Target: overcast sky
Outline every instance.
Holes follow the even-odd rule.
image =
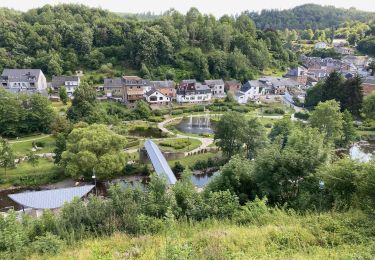
[[[347,8],[354,7],[358,9],[369,11],[375,11],[375,0],[309,0],[262,0],[189,0],[122,0],[37,0],[0,0],[0,6],[12,8],[19,10],[25,11],[29,9],[42,6],[46,4],[71,3],[79,3],[94,7],[99,7],[113,11],[118,12],[140,13],[150,11],[156,14],[161,13],[173,7],[184,14],[191,7],[197,7],[203,13],[209,13],[218,16],[225,14],[236,14],[246,10],[254,11],[258,11],[262,9],[285,9],[307,3],[315,3],[323,5],[333,5],[337,7],[342,7]]]

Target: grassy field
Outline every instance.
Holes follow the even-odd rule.
[[[11,145],[12,148],[15,154],[20,155],[26,155],[32,148],[32,143],[35,142],[43,143],[43,145],[42,149],[37,151],[37,153],[48,153],[53,152],[53,151],[55,147],[55,138],[51,136],[47,135],[38,135],[40,136],[35,136],[23,138],[18,138],[20,139],[10,141]]]
[[[67,248],[57,256],[49,256],[48,259],[80,259],[84,260],[99,259],[216,259],[348,259],[374,259],[375,253],[375,243],[371,240],[373,228],[368,229],[355,221],[370,223],[367,217],[359,216],[363,213],[310,213],[303,217],[292,213],[288,214],[280,211],[270,215],[266,216],[259,221],[245,225],[238,225],[225,221],[210,220],[198,223],[174,222],[166,224],[165,229],[155,234],[147,235],[130,236],[123,233],[116,233],[110,237],[86,240],[72,247]],[[34,255],[30,259],[47,259],[42,256]]]
[[[71,105],[71,104],[70,100],[66,105],[62,104],[64,103],[60,101],[58,102],[52,102],[52,106],[53,106],[56,112],[63,112],[65,113]]]
[[[207,160],[210,158],[216,157],[220,157],[221,155],[221,153],[220,152],[216,153],[208,152],[210,153],[197,154],[199,155],[194,155],[179,159],[175,160],[172,160],[168,161],[168,163],[172,168],[177,161],[181,163],[183,166],[187,167],[191,167],[199,160]]]
[[[265,76],[270,76],[281,77],[285,74],[286,74],[287,71],[285,71],[278,69],[266,68],[268,69],[263,70],[262,74]]]
[[[0,188],[6,188],[10,186],[35,186],[42,185],[54,182],[60,180],[64,178],[62,169],[54,164],[51,159],[40,159],[38,164],[34,168],[30,163],[25,162],[18,164],[16,168],[11,169],[7,169],[6,174],[4,168],[0,168],[0,179],[1,181]]]
[[[199,140],[191,138],[175,138],[173,139],[157,140],[156,142],[159,146],[162,151],[175,152],[187,152],[197,148],[202,144]]]

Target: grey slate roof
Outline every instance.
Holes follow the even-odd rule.
[[[175,176],[167,162],[165,158],[158,147],[154,142],[150,140],[146,140],[144,144],[144,146],[150,159],[155,171],[159,176],[161,175],[166,177],[169,184],[171,185],[175,184],[177,180]]]
[[[2,80],[6,80],[12,82],[19,82],[17,81],[25,82],[29,81],[34,82],[32,81],[37,81],[40,76],[43,72],[39,69],[4,69],[2,73],[1,78]]]
[[[23,206],[28,208],[41,209],[52,209],[59,208],[63,206],[65,202],[70,202],[76,197],[81,198],[90,192],[95,186],[93,185],[87,185],[85,186],[76,187],[57,189],[51,190],[37,191],[20,193],[16,194],[12,194],[8,195],[14,201]]]
[[[182,84],[189,84],[198,82],[194,79],[184,79],[186,80],[182,80],[181,83]]]
[[[116,78],[105,78],[104,81],[104,86],[105,88],[116,87],[121,87],[123,84],[122,78],[118,78],[120,77]]]
[[[52,87],[56,88],[61,86],[65,84],[66,81],[78,81],[79,79],[79,77],[77,76],[53,76],[52,79]]]
[[[150,81],[150,84],[155,88],[175,88],[175,83],[174,81],[166,80],[164,81]]]
[[[204,84],[209,86],[220,85],[224,85],[224,81],[221,79],[216,79],[214,80],[206,80],[205,79]]]

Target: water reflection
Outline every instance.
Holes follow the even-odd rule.
[[[356,143],[349,149],[349,154],[352,159],[357,160],[362,162],[366,162],[370,161],[373,157],[375,150],[375,141],[369,141],[371,142],[365,141],[361,141]]]
[[[205,115],[207,116],[194,117],[192,116],[184,117],[179,124],[176,125],[177,129],[185,133],[194,134],[212,134],[213,132],[211,120],[209,115]]]
[[[201,188],[208,184],[212,179],[213,177],[218,175],[219,173],[217,170],[216,172],[208,173],[197,175],[193,175],[192,177],[192,181],[195,185],[196,187]]]

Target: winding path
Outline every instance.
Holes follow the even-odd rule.
[[[45,135],[41,137],[38,137],[30,139],[15,141],[9,141],[10,144],[19,143],[34,141],[44,139],[51,136],[52,135]]]
[[[158,123],[158,128],[163,132],[171,135],[175,135],[174,139],[175,138],[189,138],[199,140],[201,143],[202,144],[198,147],[188,152],[185,152],[185,156],[190,155],[188,154],[194,153],[207,148],[207,147],[213,143],[213,138],[208,138],[193,136],[186,135],[179,133],[180,134],[176,134],[172,132],[165,127],[165,125],[173,121],[178,120],[184,118],[182,117],[175,117],[166,120],[162,122]],[[193,117],[199,117],[203,115],[201,115],[193,115]],[[209,116],[213,116],[215,115],[211,115]]]

